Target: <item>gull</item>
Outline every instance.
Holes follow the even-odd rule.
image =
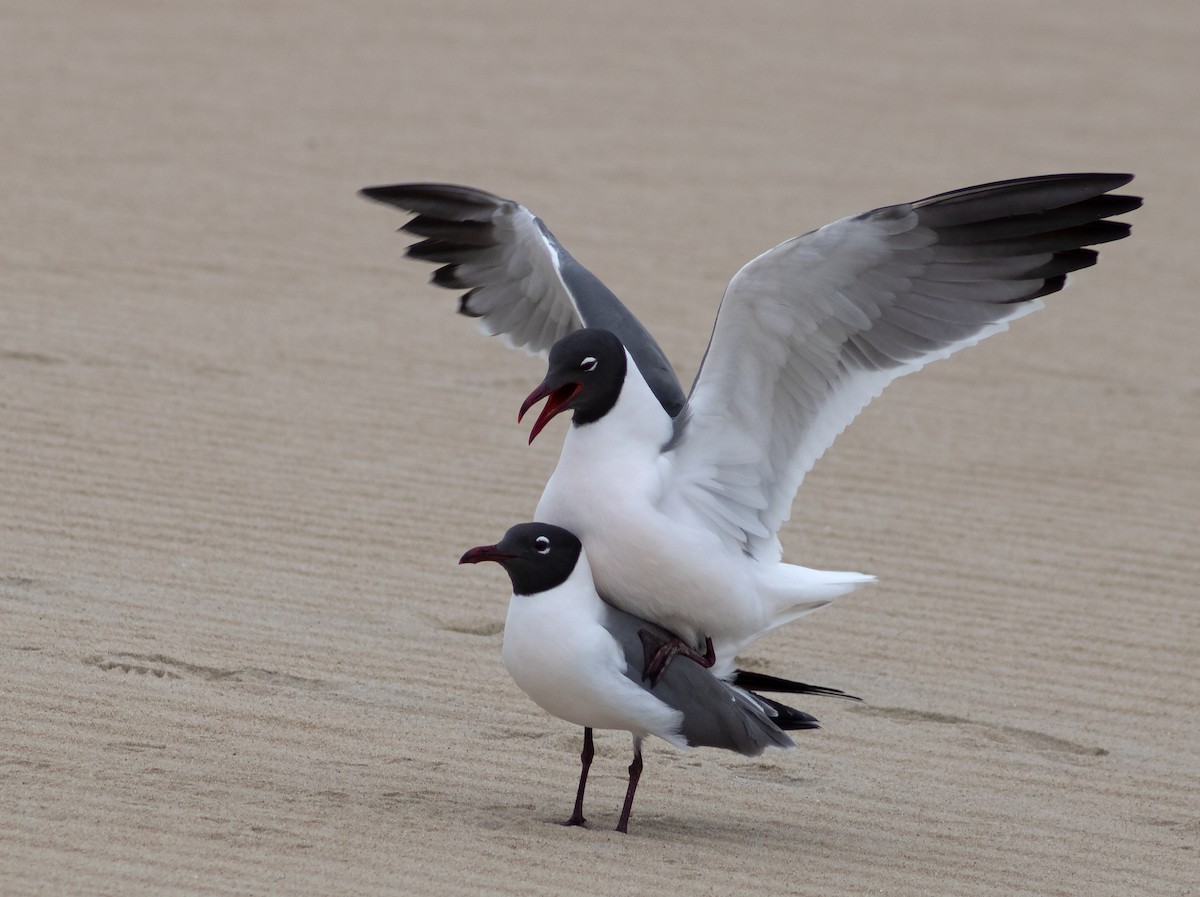
[[[585,728],[581,771],[573,812],[563,825],[584,825],[583,805],[586,782],[594,754],[593,729],[629,730],[633,740],[633,759],[629,767],[627,791],[616,830],[626,834],[634,797],[643,768],[642,743],[651,734],[682,750],[702,746],[720,748],[750,756],[796,746],[787,732],[820,728],[815,717],[755,693],[749,688],[854,698],[840,691],[741,670],[726,670],[723,677],[692,663],[670,664],[653,687],[642,673],[646,654],[675,636],[649,622],[632,616],[606,603],[597,592],[586,555],[578,538],[561,527],[539,523],[524,523],[511,527],[497,544],[473,548],[464,553],[459,563],[497,562],[507,571],[513,588],[504,628],[502,658],[507,669],[520,688],[548,713]]]
[[[1083,173],[1036,176],[973,186],[848,217],[778,245],[742,266],[724,291],[706,354],[688,395],[661,350],[637,319],[524,206],[472,188],[433,184],[367,188],[365,196],[417,214],[402,229],[426,238],[407,249],[413,258],[443,263],[432,279],[438,286],[466,290],[458,310],[513,345],[549,359],[546,377],[524,402],[521,413],[547,400],[530,434],[530,442],[556,414],[573,412],[560,458],[534,516],[573,531],[586,547],[596,582],[606,600],[679,636],[688,654],[705,663],[736,653],[761,636],[874,579],[863,573],[819,571],[783,562],[779,536],[803,478],[843,429],[893,380],[1007,329],[1010,322],[1043,307],[1042,298],[1063,289],[1068,274],[1096,263],[1095,245],[1127,237],[1130,225],[1108,219],[1140,207],[1140,197],[1112,193],[1132,179],[1132,175]]]

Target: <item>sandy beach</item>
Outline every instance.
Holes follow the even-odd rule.
[[[564,3],[547,2],[15,3],[0,4],[0,416],[0,892],[5,895],[454,894],[1185,895],[1200,891],[1200,348],[1200,255],[1193,246],[1200,195],[1200,8],[1184,2],[1060,4]],[[1001,178],[1074,170],[1135,172],[1134,233],[1008,333],[899,382],[864,412],[806,480],[782,536],[788,561],[876,573],[881,581],[754,645],[744,660],[767,672],[848,690],[865,701],[802,700],[824,727],[758,759],[651,743],[629,836],[612,833],[624,792],[628,734],[598,733],[585,829],[560,827],[574,795],[581,731],[542,712],[510,681],[499,656],[509,583],[496,566],[458,567],[458,555],[530,516],[561,445],[562,420],[529,447],[515,412],[544,366],[480,336],[420,264],[403,259],[402,215],[355,196],[366,184],[442,180],[478,186],[525,203],[641,317],[690,384],[727,280],[746,260],[787,238],[862,210]]]

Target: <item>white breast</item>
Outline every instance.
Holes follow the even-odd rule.
[[[628,730],[640,737],[653,734],[684,747],[678,732],[683,716],[625,677],[625,661],[620,647],[599,621],[602,608],[583,555],[572,576],[561,587],[530,596],[513,595],[509,606],[502,649],[503,662],[517,684],[533,701],[550,713],[569,722],[591,728]]]

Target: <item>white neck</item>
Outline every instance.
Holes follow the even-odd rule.
[[[563,451],[570,445],[572,451],[593,452],[628,452],[631,446],[642,447],[657,454],[672,435],[672,421],[650,388],[633,359],[626,350],[627,371],[617,403],[599,420],[585,425],[570,425]]]

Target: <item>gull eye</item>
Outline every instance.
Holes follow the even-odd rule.
[[[543,555],[550,553],[550,540],[545,535],[536,537],[534,541],[536,552]]]
[[[579,366],[580,371],[591,372],[597,367],[597,358],[590,356],[586,356],[581,362]]]

